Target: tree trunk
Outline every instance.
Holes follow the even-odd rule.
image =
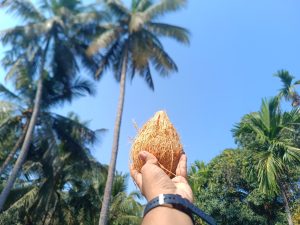
[[[123,59],[121,75],[120,84],[120,90],[118,104],[117,113],[114,130],[114,135],[110,162],[108,172],[106,184],[103,198],[101,210],[100,214],[99,225],[106,225],[107,223],[109,211],[110,202],[113,182],[115,174],[116,163],[118,151],[119,140],[121,123],[124,103],[125,92],[125,88],[127,67],[128,55],[127,50],[125,50],[125,55]]]
[[[286,190],[283,184],[280,184],[280,187],[282,195],[284,201],[285,211],[287,216],[288,224],[290,225],[294,225],[294,223],[293,223],[290,209],[287,195]]]
[[[25,137],[19,156],[9,177],[6,185],[2,191],[0,197],[0,211],[2,211],[7,198],[21,169],[26,159],[29,149],[31,141],[34,128],[37,120],[41,102],[43,87],[43,75],[45,62],[46,58],[46,54],[49,46],[50,38],[48,38],[43,54],[41,60],[41,62],[39,70],[39,77],[38,81],[36,94],[35,97],[33,110]]]
[[[21,135],[17,141],[11,152],[9,154],[6,159],[2,165],[0,169],[0,176],[3,173],[6,168],[13,158],[17,151],[21,145],[24,139],[27,132],[28,127],[29,123],[28,120],[25,125],[25,126],[24,130],[23,130]]]

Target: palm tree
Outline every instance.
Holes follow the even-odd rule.
[[[128,174],[124,174],[116,172],[114,179],[112,190],[112,195],[110,211],[108,222],[109,225],[137,225],[141,224],[142,214],[141,216],[143,206],[135,200],[143,198],[139,192],[132,192],[128,194],[126,193],[127,187]]]
[[[149,87],[154,91],[154,84],[150,68],[151,66],[162,76],[166,76],[178,70],[176,65],[172,58],[168,55],[159,39],[161,37],[165,37],[172,38],[181,43],[189,44],[188,31],[184,28],[164,23],[157,22],[158,18],[165,14],[182,8],[185,4],[187,0],[161,0],[155,4],[149,0],[133,0],[129,10],[120,0],[107,0],[106,5],[109,11],[113,13],[112,23],[102,25],[104,31],[94,39],[88,49],[90,55],[101,52],[102,56],[99,68],[96,74],[97,79],[101,78],[102,74],[106,69],[111,68],[117,81],[120,82],[120,90],[114,129],[114,134],[108,175],[99,223],[99,225],[104,225],[107,223],[111,193],[112,184],[114,179],[120,132],[125,93],[125,83],[128,72],[132,80],[137,73],[144,79]]]
[[[15,94],[0,84],[1,89],[0,93],[5,98],[9,98],[10,102],[6,104],[11,106],[11,115],[0,124],[0,139],[4,139],[9,130],[15,130],[16,133],[21,133],[21,138],[24,134],[23,129],[27,127],[30,115],[30,110],[33,104],[31,97],[35,95],[35,87],[25,93],[19,90],[19,94]],[[47,92],[42,96],[43,104],[46,104],[48,107],[60,104],[66,101],[71,101],[75,98],[81,95],[90,94],[94,93],[92,84],[88,80],[80,79],[69,80],[69,83],[62,84],[60,81],[46,78],[43,83],[48,88],[46,89],[53,90],[56,86],[55,93]],[[56,136],[51,135],[56,126],[54,126],[62,117],[65,125],[61,130],[70,130],[67,119],[56,114],[49,112],[47,108],[42,105],[42,109],[38,117],[38,121],[39,129],[37,129],[33,139],[37,138],[41,140],[34,140],[33,142],[42,142],[43,138],[46,134],[46,138],[50,140],[54,143],[56,143],[56,141],[52,139]],[[4,163],[11,164],[15,154],[19,148],[15,146],[15,148],[8,155]],[[73,123],[73,129],[77,125],[78,129],[87,132],[87,131],[80,126],[80,123]],[[28,79],[22,83],[24,86],[28,86],[31,81]],[[49,132],[42,132],[45,128]],[[20,138],[16,141],[19,142]],[[59,134],[55,135],[59,137]],[[63,137],[66,137],[65,133]],[[91,139],[94,136],[90,136]]]
[[[0,210],[2,210],[5,201],[24,162],[28,153],[34,130],[42,102],[42,97],[45,93],[44,81],[46,77],[59,80],[64,84],[68,84],[68,80],[73,79],[80,69],[77,60],[79,58],[84,66],[94,72],[97,64],[97,55],[93,58],[87,57],[85,53],[86,43],[81,41],[79,34],[83,27],[77,24],[90,24],[90,18],[77,10],[79,1],[75,0],[57,1],[51,1],[43,0],[40,8],[36,8],[34,4],[26,0],[6,0],[1,7],[6,7],[10,13],[14,13],[23,19],[26,25],[17,26],[2,32],[2,44],[11,46],[11,49],[7,52],[2,62],[5,68],[9,68],[7,78],[21,83],[25,79],[32,79],[31,87],[37,82],[35,97],[31,100],[33,107],[29,109],[30,119],[19,156],[5,187],[0,196]],[[24,69],[28,71],[25,78],[22,73]],[[99,19],[99,16],[93,16],[92,19]],[[23,91],[29,87],[22,86]],[[46,72],[45,67],[52,69]],[[56,92],[55,88],[50,91]]]
[[[24,167],[23,173],[20,177],[7,201],[5,214],[9,214],[17,209],[19,213],[25,214],[19,218],[23,224],[46,224],[55,218],[59,219],[56,213],[57,209],[64,210],[68,210],[73,206],[65,200],[66,190],[65,185],[75,188],[79,186],[78,182],[83,183],[91,181],[91,176],[95,180],[101,181],[98,174],[103,174],[106,170],[103,166],[96,162],[91,155],[88,147],[95,142],[98,131],[93,131],[87,128],[86,123],[80,122],[76,116],[70,114],[68,118],[52,113],[43,113],[38,117],[43,122],[39,125],[38,134],[34,140],[26,162],[23,167]],[[81,191],[78,195],[83,195]],[[96,184],[92,183],[92,187]],[[92,197],[97,197],[97,194]]]
[[[253,177],[258,179],[259,187],[263,192],[272,195],[280,193],[283,199],[289,225],[293,225],[288,199],[289,187],[288,185],[290,168],[300,165],[300,150],[295,143],[295,136],[299,127],[300,118],[298,109],[296,108],[289,112],[282,112],[279,103],[279,99],[276,97],[268,101],[267,100],[263,100],[261,108],[259,112],[246,115],[240,123],[233,129],[233,133],[238,143],[243,147],[250,150],[255,163],[254,164],[251,173]]]
[[[279,77],[283,85],[278,94],[280,98],[282,97],[284,98],[288,101],[292,101],[292,106],[294,107],[298,107],[300,104],[300,97],[297,91],[295,90],[296,86],[300,84],[300,80],[294,81],[293,81],[295,77],[292,76],[288,71],[284,70],[280,70],[273,76]]]

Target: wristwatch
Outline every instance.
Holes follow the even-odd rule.
[[[152,209],[159,206],[169,204],[171,204],[174,208],[186,213],[193,218],[191,215],[194,214],[198,216],[203,220],[209,224],[212,225],[216,225],[216,223],[213,218],[205,213],[193,204],[188,200],[184,198],[183,199],[180,195],[174,194],[160,194],[159,196],[149,201],[144,210],[144,216]]]

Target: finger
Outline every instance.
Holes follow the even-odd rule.
[[[158,161],[156,157],[152,154],[146,151],[141,151],[139,154],[139,158],[143,161],[146,163],[144,164],[148,163],[156,165],[158,165]]]
[[[185,154],[182,154],[179,160],[179,161],[176,171],[176,176],[181,176],[185,178],[187,178],[187,158]]]
[[[130,168],[130,174],[133,179],[135,183],[139,188],[141,191],[142,189],[142,174],[138,172],[138,171],[133,168],[133,165],[131,165]]]

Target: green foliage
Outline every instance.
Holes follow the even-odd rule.
[[[236,150],[228,149],[223,151],[220,155],[216,157],[208,164],[197,162],[193,164],[189,172],[189,180],[193,189],[195,197],[195,203],[203,210],[214,217],[218,224],[241,224],[252,225],[259,224],[264,225],[274,224],[277,222],[284,222],[284,218],[282,219],[283,210],[281,201],[278,198],[278,196],[267,196],[260,191],[256,182],[249,178],[248,169],[249,164],[248,161],[250,152],[243,150]],[[197,220],[197,224],[204,224],[201,220]]]
[[[235,137],[240,146],[251,151],[252,163],[251,174],[258,179],[260,189],[267,194],[274,194],[279,192],[281,183],[286,181],[288,179],[290,169],[300,165],[300,150],[294,141],[297,134],[297,129],[299,128],[300,116],[298,109],[294,109],[289,112],[283,112],[281,111],[278,98],[274,98],[269,101],[263,100],[261,108],[259,112],[246,115],[239,124],[237,124],[233,131]]]
[[[102,196],[104,191],[107,173],[107,168],[96,162],[84,146],[88,145],[84,127],[81,124],[80,131],[75,127],[80,125],[78,120],[76,126],[71,128],[76,132],[69,131],[74,138],[82,137],[76,140],[77,145],[84,145],[80,149],[64,139],[60,140],[57,148],[48,146],[50,153],[47,149],[47,140],[41,141],[42,136],[39,136],[39,141],[35,143],[38,145],[27,161],[24,166],[24,173],[19,178],[5,206],[5,212],[0,215],[0,224],[38,224],[67,224],[71,225],[79,224],[92,225],[97,224]],[[114,184],[114,196],[112,200],[112,219],[112,224],[126,224],[121,221],[127,221],[128,224],[139,224],[141,217],[141,212],[142,206],[137,202],[134,194],[127,195],[125,192],[127,175],[117,174]],[[79,136],[77,132],[82,132]],[[79,154],[75,151],[82,152]]]
[[[281,81],[283,85],[278,94],[278,95],[281,99],[282,97],[286,99],[287,101],[291,101],[292,102],[292,106],[296,107],[300,105],[300,97],[297,91],[296,90],[296,86],[300,84],[300,82],[299,80],[295,81],[293,81],[295,77],[291,75],[288,71],[284,70],[279,70],[274,76],[278,77]]]

